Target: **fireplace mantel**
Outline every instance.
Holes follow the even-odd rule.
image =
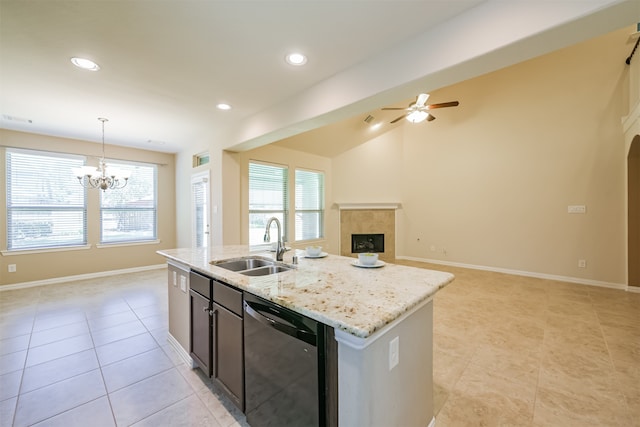
[[[368,210],[387,209],[391,209],[398,210],[401,206],[401,202],[382,202],[378,203],[366,202],[362,202],[340,203],[336,202],[336,204],[340,210]]]

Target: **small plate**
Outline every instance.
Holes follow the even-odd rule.
[[[351,262],[351,265],[358,267],[365,268],[376,268],[383,267],[385,264],[385,262],[380,260],[377,261],[376,264],[370,265],[365,265],[360,263],[359,260],[355,260]]]
[[[328,256],[328,253],[324,252],[322,252],[318,255],[315,255],[315,256],[304,254],[303,257],[308,258],[322,258]]]

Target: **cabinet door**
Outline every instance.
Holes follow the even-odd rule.
[[[191,332],[191,349],[190,354],[207,376],[211,376],[212,371],[211,366],[211,336],[212,330],[211,326],[210,305],[210,300],[193,291],[190,291]]]
[[[217,383],[223,386],[236,406],[244,411],[244,370],[243,347],[243,323],[242,318],[214,302],[213,304],[214,314],[214,345],[213,366],[214,364],[213,376]]]

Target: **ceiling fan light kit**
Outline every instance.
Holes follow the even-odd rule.
[[[407,120],[412,123],[419,123],[425,120],[429,115],[430,114],[424,111],[417,110],[409,113],[406,117]]]
[[[417,96],[416,102],[412,103],[406,108],[388,107],[382,108],[382,110],[402,110],[407,112],[389,123],[394,124],[405,117],[410,123],[419,123],[425,120],[430,121],[436,120],[434,116],[427,111],[430,110],[440,108],[459,106],[459,101],[453,101],[442,103],[426,105],[426,102],[430,95],[422,93]]]

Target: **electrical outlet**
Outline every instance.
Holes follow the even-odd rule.
[[[581,259],[579,260],[578,261],[578,267],[581,268],[586,268],[586,260],[582,259]]]
[[[8,272],[11,273],[15,273],[17,269],[16,266],[16,264],[9,264],[8,267]]]
[[[172,271],[173,285],[173,286],[177,286],[177,273],[176,271]]]
[[[187,285],[186,284],[187,280],[186,276],[182,275],[180,275],[180,287],[181,291],[185,292],[185,294],[187,290],[186,289]]]
[[[390,371],[396,366],[399,364],[399,337],[396,337],[390,341],[389,344],[389,369]]]
[[[568,208],[568,213],[571,214],[585,214],[586,212],[586,206],[584,205],[569,205]]]

